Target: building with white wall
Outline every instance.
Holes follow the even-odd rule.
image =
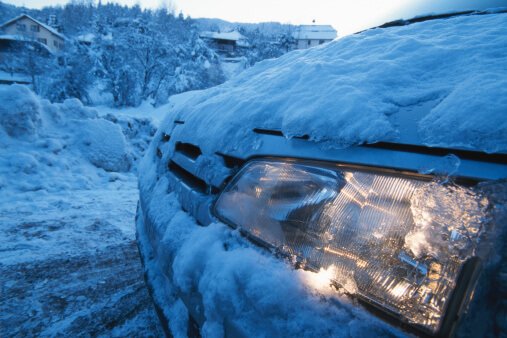
[[[296,41],[295,49],[305,49],[313,47],[329,42],[333,40],[337,37],[337,31],[330,25],[299,25],[296,29],[293,36]]]

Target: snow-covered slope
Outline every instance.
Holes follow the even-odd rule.
[[[464,16],[418,23],[402,27],[369,30],[357,35],[348,36],[317,48],[292,52],[278,59],[263,61],[222,85],[207,90],[169,116],[165,123],[168,128],[174,120],[186,121],[182,127],[187,137],[186,141],[199,144],[204,152],[210,154],[256,143],[253,128],[277,129],[288,137],[308,134],[310,139],[327,147],[341,148],[364,142],[397,141],[401,131],[388,117],[401,111],[410,117],[410,110],[403,108],[431,101],[431,110],[418,124],[418,137],[424,144],[432,146],[463,147],[490,152],[507,151],[507,65],[506,61],[507,51],[507,13]]]

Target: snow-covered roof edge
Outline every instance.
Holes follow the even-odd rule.
[[[234,30],[234,31],[221,33],[217,32],[207,31],[200,33],[200,37],[207,38],[236,41],[248,39],[236,30]]]
[[[0,40],[5,40],[20,41],[31,42],[35,40],[26,36],[10,34],[3,34],[1,35],[0,36]]]
[[[19,16],[4,23],[5,24],[0,25],[0,27],[3,27],[17,21],[18,20],[24,17],[25,17],[35,22],[49,31],[53,34],[63,39],[65,39],[65,36],[58,32],[53,28],[45,24],[44,24],[37,20],[26,14],[23,14]]]
[[[21,42],[19,41],[28,42],[34,42],[41,46],[47,51],[52,54],[56,53],[52,50],[46,45],[34,39],[21,35],[14,35],[10,34],[8,35],[0,35],[0,40],[5,40],[16,41]]]

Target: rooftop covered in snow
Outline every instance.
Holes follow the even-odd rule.
[[[235,41],[246,40],[246,37],[239,33],[239,32],[235,30],[236,31],[226,32],[213,32],[209,31],[203,32],[200,35],[201,38],[208,38],[218,40],[224,40]]]
[[[201,38],[211,40],[219,50],[227,50],[231,53],[236,47],[242,47],[246,48],[250,47],[249,43],[247,38],[237,31],[235,30],[228,32],[218,32],[206,31],[201,33],[200,36]]]
[[[337,31],[330,25],[301,25],[296,28],[296,30],[293,35],[295,39],[300,40],[298,39],[332,40],[337,37]]]

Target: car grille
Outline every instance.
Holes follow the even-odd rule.
[[[161,160],[165,153],[160,149],[170,150],[173,145],[174,150],[167,163],[167,175],[170,191],[174,191],[178,198],[183,210],[190,213],[202,225],[207,225],[216,220],[211,213],[211,208],[217,196],[227,181],[235,171],[245,163],[244,160],[231,156],[219,153],[215,154],[223,159],[224,170],[219,170],[215,167],[211,180],[207,184],[206,175],[210,174],[198,166],[198,160],[202,156],[202,152],[199,146],[189,143],[182,142],[172,139],[170,135],[164,134],[157,150],[157,155]],[[216,171],[229,173],[225,175],[216,175]],[[170,142],[169,146],[162,146],[162,144]],[[180,121],[174,121],[180,124],[184,123]]]

